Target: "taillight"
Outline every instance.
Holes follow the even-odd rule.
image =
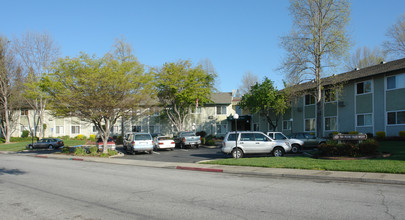
[[[134,142],[133,140],[132,145],[135,145],[135,141]]]
[[[185,142],[185,138],[183,138],[183,142]]]
[[[200,137],[200,142],[202,139],[200,135]]]
[[[171,142],[171,144],[175,144],[175,142]]]
[[[159,145],[163,145],[164,143],[163,142],[159,142]]]

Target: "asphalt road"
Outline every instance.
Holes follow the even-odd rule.
[[[303,180],[278,178],[266,178],[227,174],[144,167],[66,160],[60,160],[13,155],[0,154],[0,219],[197,219],[379,219],[405,219],[405,187],[394,185],[336,182]]]

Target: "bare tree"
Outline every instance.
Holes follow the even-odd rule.
[[[292,80],[296,82],[309,81],[313,81],[315,85],[315,89],[314,94],[316,102],[316,133],[318,137],[322,136],[323,127],[322,96],[322,90],[321,77],[325,75],[327,69],[331,67],[336,67],[338,62],[348,49],[349,43],[348,37],[345,31],[347,26],[350,14],[350,5],[348,0],[290,0],[290,12],[293,17],[293,29],[291,33],[281,39],[281,46],[287,51],[287,55],[280,69],[286,73],[287,81]]]
[[[345,68],[348,72],[356,68],[362,68],[374,65],[376,65],[386,60],[386,53],[379,48],[377,47],[372,50],[365,46],[366,47],[360,48],[358,48],[354,54],[349,58],[346,61]]]
[[[36,135],[39,129],[40,133],[39,136],[44,137],[44,113],[47,103],[47,95],[40,89],[39,82],[43,75],[47,73],[52,62],[56,61],[59,56],[59,49],[53,39],[48,33],[28,32],[22,34],[20,38],[15,37],[13,40],[13,49],[20,59],[23,65],[25,74],[27,80],[26,85],[26,89],[24,92],[27,102],[34,111],[33,125],[34,133]]]
[[[383,45],[384,48],[388,54],[401,58],[405,57],[405,14],[403,14],[397,21],[394,25],[389,28],[386,34],[386,35],[389,39],[390,40],[384,42]]]
[[[202,69],[207,72],[206,73],[211,75],[215,77],[215,79],[213,91],[214,92],[218,91],[220,87],[220,79],[216,76],[218,76],[218,74],[212,62],[209,58],[206,58],[199,61],[198,65],[201,65]]]
[[[5,139],[5,143],[9,143],[11,135],[16,129],[17,118],[15,113],[18,106],[19,101],[20,87],[21,83],[20,70],[16,61],[13,53],[10,47],[10,41],[5,37],[0,36],[0,132],[4,135]]]
[[[249,71],[247,71],[242,77],[242,81],[240,86],[238,90],[240,95],[244,96],[242,95],[249,93],[250,88],[260,81],[258,80],[258,76]]]

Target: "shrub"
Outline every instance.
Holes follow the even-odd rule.
[[[197,136],[201,136],[201,138],[202,138],[206,137],[207,133],[204,131],[200,131],[196,133]]]
[[[29,131],[28,130],[24,130],[22,133],[21,137],[24,138],[28,137],[29,133]]]
[[[405,137],[405,131],[399,131],[399,136],[401,137]]]
[[[98,147],[96,146],[94,146],[89,149],[90,153],[91,156],[95,156],[98,155]]]
[[[82,147],[77,147],[76,149],[75,147],[74,155],[79,156],[85,156],[87,153],[86,149]]]
[[[373,139],[369,139],[364,141],[363,142],[358,144],[358,152],[360,156],[375,155],[377,153],[378,145],[379,145],[377,141]]]
[[[215,141],[211,139],[212,140],[207,140],[206,143],[206,145],[211,146],[215,146]]]
[[[371,133],[366,133],[367,137],[367,139],[370,139],[374,137],[375,136]]]
[[[357,131],[352,131],[347,133],[351,134],[359,134],[359,132]]]
[[[208,135],[207,137],[206,135],[206,141],[211,140],[212,140],[213,136],[212,135]]]
[[[206,139],[203,137],[201,137],[201,144],[205,145],[206,143]]]
[[[370,139],[358,144],[348,143],[337,144],[333,141],[329,141],[325,144],[318,146],[319,151],[321,156],[346,156],[355,157],[362,156],[375,155],[377,152],[378,146],[378,142],[373,139]]]
[[[113,156],[118,154],[118,152],[114,150],[108,149],[108,154],[109,156]]]
[[[385,138],[386,134],[384,131],[378,131],[377,133],[376,131],[376,136],[378,139],[382,139]]]
[[[102,153],[101,152],[100,157],[109,157],[108,153]]]
[[[70,152],[70,148],[66,146],[65,145],[62,149],[62,153],[65,154],[69,154]]]
[[[90,140],[93,141],[97,140],[96,139],[96,135],[92,134],[90,136]]]
[[[84,139],[84,135],[80,134],[76,136],[75,139],[79,140],[83,140]]]

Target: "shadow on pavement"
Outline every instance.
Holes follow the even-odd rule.
[[[18,169],[12,169],[0,168],[0,175],[6,174],[15,175],[21,175],[27,173]]]

